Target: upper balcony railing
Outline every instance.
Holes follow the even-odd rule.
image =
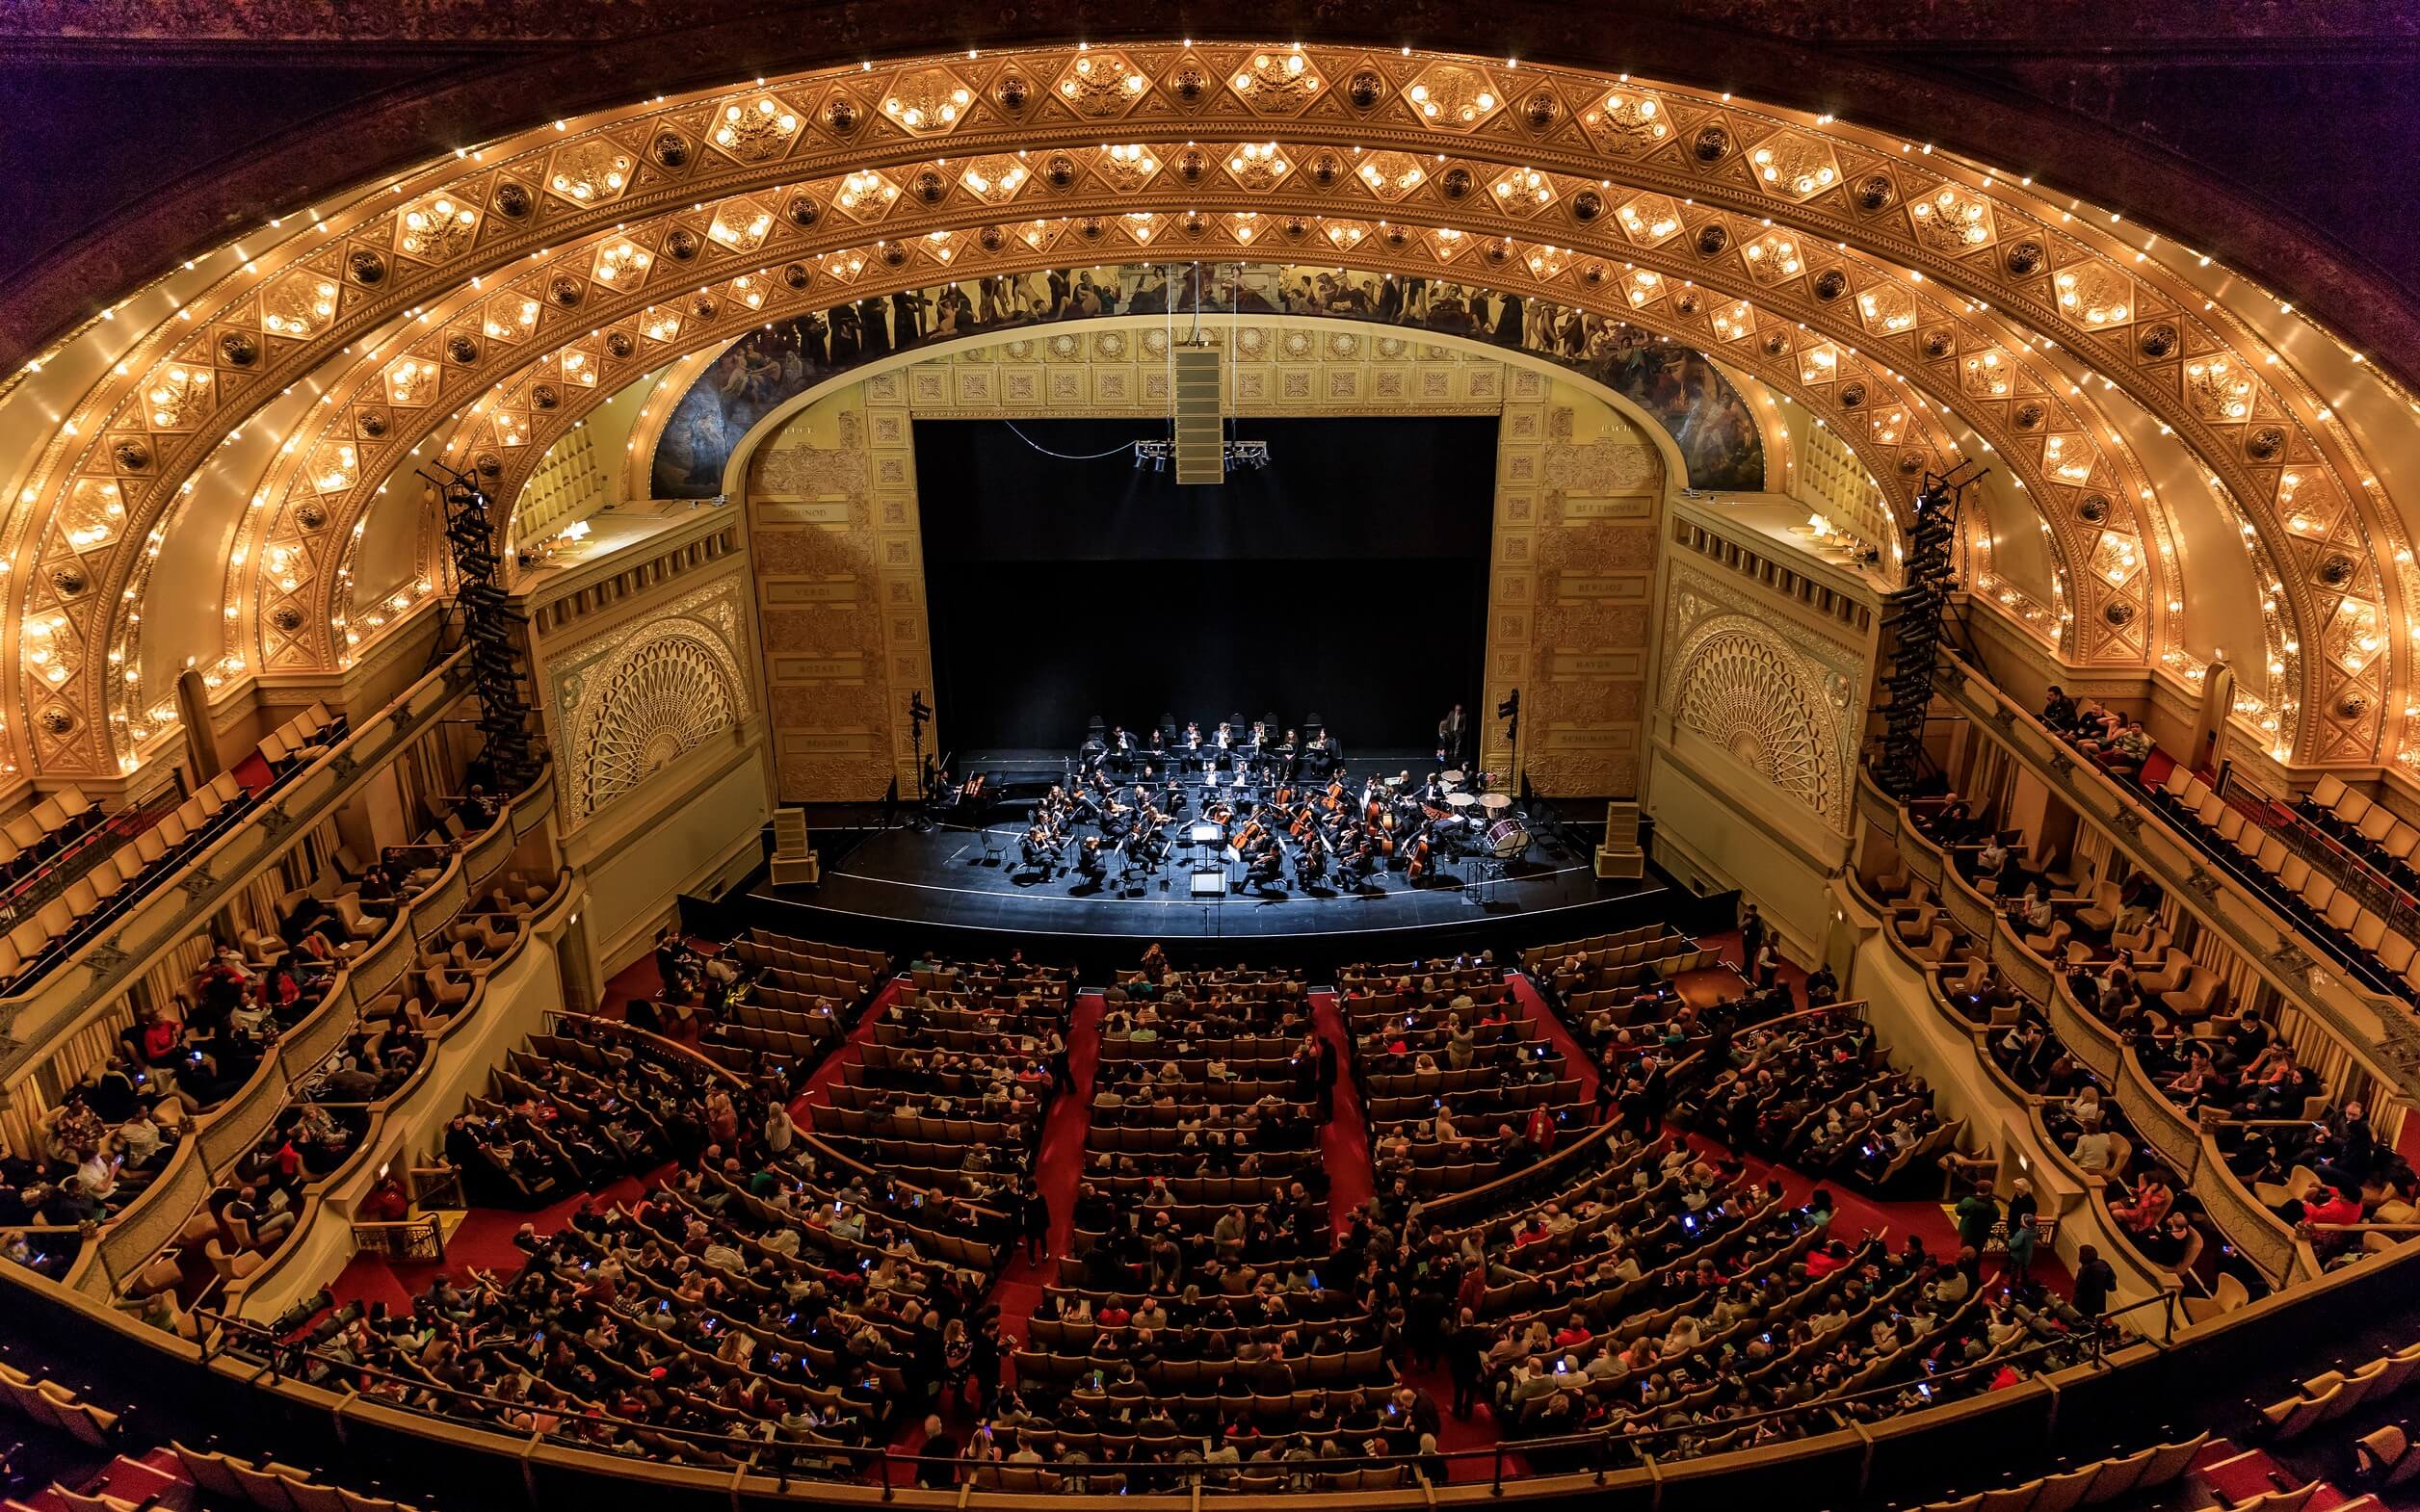
[[[119,916],[114,928],[82,946],[69,960],[42,976],[20,994],[0,998],[0,1084],[14,1079],[44,1048],[82,1029],[108,1009],[121,988],[183,941],[264,867],[277,859],[342,805],[367,777],[425,730],[429,721],[461,696],[468,687],[468,652],[459,650],[374,716],[359,721],[341,742],[282,782],[274,795]]]
[[[2072,749],[2035,716],[1955,657],[1946,654],[1935,691],[1978,730],[2039,774],[2071,809],[2108,834],[2113,845],[2301,1011],[2331,1030],[2344,1047],[2375,1079],[2397,1089],[2407,1101],[2420,1104],[2420,1024],[2407,1004],[2374,990],[2331,965],[2328,951],[2270,901],[2206,862],[2200,847],[2179,831],[2140,788],[2129,790]],[[1889,801],[1878,789],[1860,783],[1859,801],[1878,821],[1896,819],[1874,811]]]

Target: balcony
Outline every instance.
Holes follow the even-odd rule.
[[[2034,716],[1957,658],[1945,656],[1935,693],[1977,730],[2039,775],[2066,805],[2109,836],[2116,848],[2161,885],[2179,905],[2239,955],[2290,1004],[2329,1029],[2376,1079],[2420,1103],[2420,1024],[2407,1004],[2372,987],[2336,964],[2332,945],[2310,932],[2306,925],[2211,862],[2202,845],[2152,802],[2146,790],[2122,784],[2076,752]],[[1879,789],[1860,783],[1859,808],[1878,824],[1894,825],[1897,815]],[[2035,984],[2019,981],[2019,989],[2039,998]]]
[[[217,831],[112,921],[112,926],[82,941],[68,956],[19,992],[0,998],[0,1083],[15,1082],[46,1048],[96,1021],[114,1005],[121,989],[192,936],[239,890],[350,799],[364,781],[464,693],[468,687],[468,653],[459,651],[321,755],[289,774],[246,813],[243,821]]]

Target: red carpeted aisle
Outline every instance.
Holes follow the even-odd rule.
[[[1026,1342],[1027,1326],[1046,1286],[1056,1279],[1058,1258],[1068,1253],[1072,1235],[1072,1210],[1083,1172],[1092,1093],[1099,1056],[1104,1000],[1097,991],[1079,995],[1071,1016],[1068,1036],[1070,1074],[1076,1090],[1054,1099],[1048,1109],[1036,1167],[1052,1217],[1047,1258],[1038,1262],[1028,1260],[1020,1243],[996,1279],[990,1299],[999,1307],[1003,1330],[1020,1346]]]
[[[1594,1061],[1569,1031],[1526,975],[1515,972],[1509,978],[1514,998],[1520,1004],[1534,1032],[1543,1036],[1564,1056],[1567,1073],[1582,1084],[1582,1108],[1591,1110],[1601,1079]]]
[[[1328,1203],[1333,1232],[1342,1235],[1350,1226],[1353,1214],[1375,1195],[1374,1173],[1362,1108],[1350,1070],[1353,1063],[1352,1036],[1334,991],[1309,993],[1314,1029],[1336,1052],[1339,1068],[1330,1119],[1321,1130],[1322,1163],[1328,1182]]]

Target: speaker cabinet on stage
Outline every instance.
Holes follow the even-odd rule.
[[[809,847],[809,832],[803,808],[791,806],[776,809],[774,814],[775,848],[770,864],[770,880],[775,885],[813,886],[820,881],[819,855]]]
[[[1179,484],[1222,484],[1224,478],[1224,450],[1220,349],[1212,346],[1183,346],[1173,350],[1174,451],[1176,481]]]
[[[1636,800],[1608,802],[1604,843],[1595,850],[1594,871],[1599,879],[1637,879],[1644,875],[1644,853],[1640,844],[1641,810]]]

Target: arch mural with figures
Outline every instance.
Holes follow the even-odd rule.
[[[1249,264],[1215,267],[1190,280],[1186,265],[1129,263],[946,282],[785,318],[737,339],[714,357],[671,405],[653,448],[649,478],[657,498],[702,498],[723,492],[728,461],[744,433],[785,402],[854,367],[969,335],[992,335],[1104,317],[1165,316],[1180,340],[1191,337],[1193,316],[1312,316],[1470,338],[1555,362],[1632,402],[1669,432],[1687,465],[1689,487],[1752,493],[1768,485],[1764,441],[1754,411],[1727,374],[1701,352],[1587,310],[1461,282],[1303,265]]]

